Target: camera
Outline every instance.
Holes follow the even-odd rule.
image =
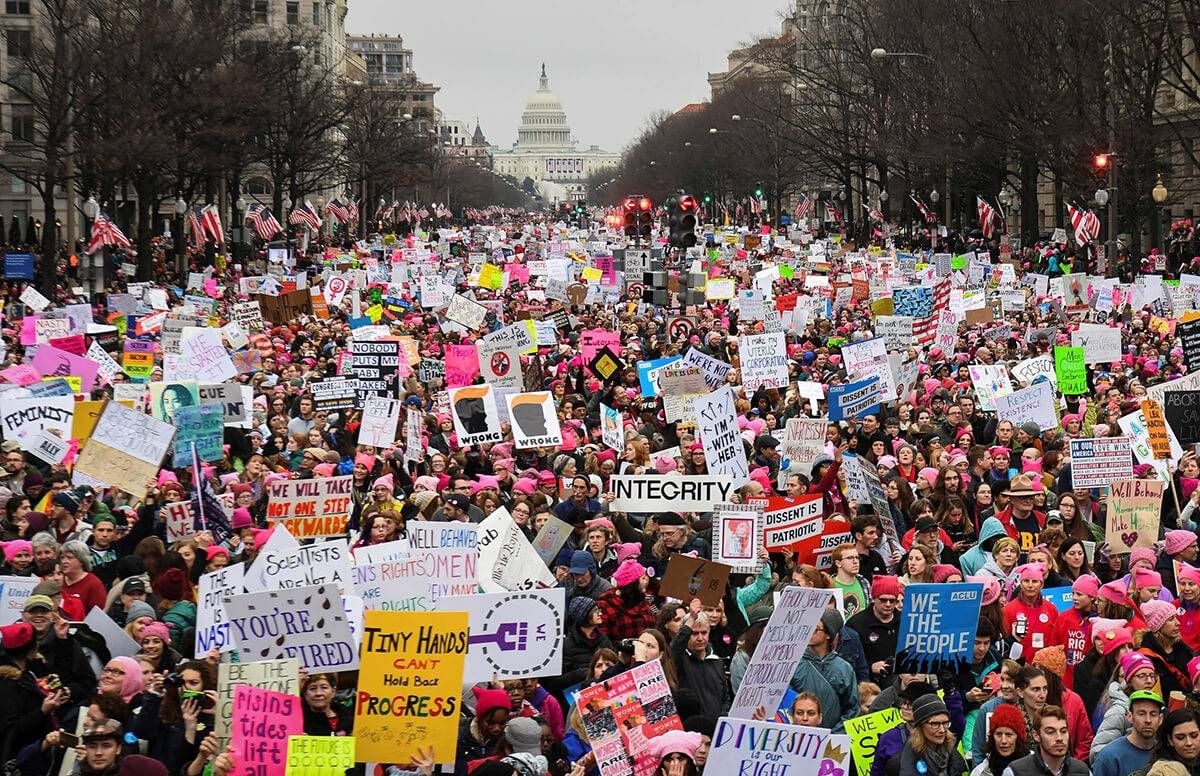
[[[163,680],[163,684],[164,688],[179,688],[183,686],[183,678],[181,672],[173,672],[166,675]]]
[[[618,652],[624,654],[633,655],[635,651],[634,644],[634,639],[630,638],[622,639],[618,644]]]

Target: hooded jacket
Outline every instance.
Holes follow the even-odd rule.
[[[993,540],[1009,535],[1001,522],[996,517],[989,517],[983,521],[977,543],[959,558],[959,564],[964,576],[976,575],[992,557],[990,550],[984,550],[983,545],[989,539]]]
[[[844,729],[845,721],[858,715],[860,711],[858,688],[858,680],[851,665],[834,650],[823,656],[818,655],[810,648],[805,651],[801,664],[810,663],[820,675],[824,677],[836,695],[839,711],[830,726],[835,731]],[[829,724],[831,714],[823,713],[823,723]],[[792,684],[796,683],[795,675]]]

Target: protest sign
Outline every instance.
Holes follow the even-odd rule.
[[[289,531],[293,536],[307,538],[344,535],[352,507],[352,475],[301,480],[275,480],[268,485],[268,497],[267,520],[286,522]]]
[[[199,396],[198,383],[191,379],[172,382],[155,382],[150,384],[151,414],[157,419],[175,425],[179,408],[186,406],[194,406],[199,404]]]
[[[1162,409],[1165,421],[1182,445],[1191,445],[1200,441],[1200,391],[1167,390],[1162,396]]]
[[[444,314],[446,319],[473,331],[483,326],[488,311],[486,307],[472,299],[462,294],[456,294],[450,298],[450,302]]]
[[[335,538],[323,542],[293,547],[289,546],[265,547],[259,552],[244,582],[245,592],[258,592],[270,589],[285,589],[327,584],[335,585],[343,595],[354,592],[352,586],[351,557],[346,538]]]
[[[140,498],[145,496],[148,482],[157,477],[160,465],[170,447],[175,431],[173,426],[110,400],[101,413],[91,437],[83,448],[76,462],[75,473],[86,475],[96,481],[115,487]]]
[[[659,658],[639,665],[604,682],[593,684],[580,692],[577,701],[586,735],[595,754],[598,770],[605,776],[654,774],[659,764],[651,752],[652,739],[670,730],[681,730],[682,726]]]
[[[970,665],[982,597],[983,585],[976,583],[909,584],[904,591],[904,607],[898,615],[901,621],[897,645],[896,670],[908,673],[935,673],[941,670],[955,671],[963,664]]]
[[[701,352],[694,347],[689,349],[682,359],[682,363],[699,368],[703,374],[706,383],[710,391],[716,390],[724,384],[726,374],[732,369],[732,365]]]
[[[757,708],[776,709],[809,643],[812,633],[832,598],[830,590],[793,587],[787,587],[781,593],[755,652],[746,670],[729,712],[729,716],[749,720]]]
[[[601,402],[600,411],[602,438],[603,443],[611,449],[620,453],[624,451],[624,435],[620,411]]]
[[[207,654],[213,647],[225,653],[234,649],[234,643],[224,605],[226,597],[243,593],[244,564],[234,564],[202,575],[199,584],[195,630],[195,647],[194,654]]]
[[[397,399],[371,395],[366,397],[358,434],[358,444],[382,448],[390,448],[396,437],[401,407],[401,402]]]
[[[6,576],[0,576],[0,626],[12,624],[22,619],[23,608],[27,598],[31,595],[33,588],[41,582],[37,576],[26,577]]]
[[[849,418],[857,418],[878,412],[880,399],[880,377],[876,375],[862,380],[843,385],[829,385],[828,399],[829,405],[828,420],[839,421]]]
[[[289,736],[305,734],[301,698],[245,685],[237,685],[234,690],[231,742],[235,766],[230,773],[236,776],[284,776]]]
[[[401,346],[398,341],[365,341],[355,340],[350,343],[350,358],[349,367],[356,379],[356,407],[360,409],[364,408],[367,394],[390,398],[396,396]]]
[[[515,343],[487,341],[481,340],[478,344],[477,365],[485,382],[499,388],[510,388],[519,390],[524,385],[523,374],[520,359],[520,347]]]
[[[509,413],[515,449],[525,449],[560,446],[563,440],[554,397],[550,392],[509,394],[505,398]]]
[[[812,463],[825,454],[825,446],[828,424],[824,419],[795,417],[788,419],[780,442],[781,472],[794,471],[805,473],[811,472]]]
[[[360,563],[353,567],[354,586],[366,609],[394,611],[433,611],[439,598],[448,595],[468,595],[475,592],[477,583],[478,551],[475,547],[441,547],[412,550],[403,558],[366,564]]]
[[[697,596],[705,606],[717,606],[728,584],[729,577],[733,569],[729,565],[676,553],[670,556],[660,589],[662,595],[687,603]]]
[[[214,717],[213,733],[223,742],[228,742],[234,699],[234,687],[243,685],[299,697],[299,665],[296,659],[279,660],[233,663],[223,662],[218,665],[217,691],[218,699]]]
[[[1102,488],[1117,480],[1132,479],[1132,447],[1130,437],[1118,437],[1069,439],[1072,487],[1076,489],[1091,488]]]
[[[715,504],[712,535],[712,560],[729,565],[739,572],[752,573],[760,569],[762,564],[758,557],[763,535],[761,509],[753,505],[727,504]]]
[[[733,392],[729,386],[725,386],[705,396],[697,397],[694,407],[698,424],[698,435],[703,445],[708,473],[728,476],[737,487],[749,479],[749,469],[744,446],[739,430]]]
[[[218,383],[214,384],[202,384],[198,386],[200,404],[221,406],[223,415],[223,421],[225,425],[247,424],[243,427],[248,427],[249,415],[249,409],[253,399],[253,389],[247,386],[239,385],[235,383]]]
[[[113,619],[98,606],[92,606],[84,618],[84,622],[91,630],[102,638],[111,655],[116,656],[133,657],[140,652],[141,646],[125,632],[124,628],[116,623]]]
[[[446,346],[444,360],[446,386],[451,388],[471,385],[480,374],[480,369],[478,349],[474,344],[451,344]]]
[[[1121,329],[1102,325],[1081,323],[1077,329],[1072,332],[1072,346],[1083,349],[1085,364],[1109,363],[1120,360],[1122,355],[1121,342]]]
[[[914,324],[916,319],[911,316],[897,315],[891,316],[881,315],[876,317],[876,332],[883,340],[888,350],[906,350],[914,345]]]
[[[747,503],[763,508],[763,540],[765,548],[773,552],[785,552],[791,550],[795,544],[816,535],[821,529],[823,508],[821,494],[812,494],[798,497],[775,497],[750,499]]]
[[[1106,522],[1106,540],[1111,553],[1123,553],[1139,547],[1153,548],[1159,537],[1162,508],[1162,498],[1165,484],[1162,480],[1146,479],[1124,479],[1111,481]]]
[[[191,502],[170,502],[162,506],[159,515],[165,519],[168,544],[194,536],[196,531],[194,518],[191,507]]]
[[[572,525],[550,514],[532,542],[532,546],[540,559],[549,566],[563,546],[571,536],[574,529]]]
[[[1016,428],[1027,422],[1035,422],[1042,431],[1059,427],[1055,399],[1055,390],[1053,384],[1048,381],[1042,381],[1007,395],[1003,395],[995,397],[995,404],[998,420],[1009,420]]]
[[[851,742],[846,734],[832,734],[828,729],[724,717],[717,722],[705,768],[706,772],[747,776],[754,774],[786,774],[790,776],[827,776],[850,772]],[[789,741],[786,746],[764,746],[763,741]]]
[[[973,364],[968,367],[971,380],[976,392],[980,410],[990,412],[995,410],[995,399],[1000,396],[1011,394],[1013,389],[1006,365],[991,365]]]
[[[553,589],[443,597],[438,600],[436,610],[444,612],[467,612],[469,628],[469,645],[463,679],[463,683],[487,682],[498,676],[500,680],[556,676],[562,673],[562,648],[565,611],[565,591],[562,587]]]
[[[1164,413],[1159,403],[1151,399],[1146,399],[1141,402],[1141,410],[1145,420],[1145,424],[1148,441],[1154,459],[1159,460],[1169,459],[1171,455],[1171,444]]]
[[[882,734],[903,723],[899,709],[894,706],[879,711],[845,720],[845,730],[850,740],[850,747],[855,766],[855,773],[866,775],[870,773],[878,741]]]
[[[460,445],[466,446],[499,441],[503,438],[500,415],[497,409],[495,392],[492,385],[473,385],[465,387],[452,388],[448,391],[453,423]]]
[[[39,431],[50,431],[63,439],[70,439],[76,402],[72,396],[35,397],[18,396],[19,391],[8,391],[0,395],[0,421],[5,439],[19,441],[23,450],[32,450],[34,438]]]
[[[1022,361],[1012,368],[1011,374],[1014,379],[1021,383],[1032,384],[1040,378],[1044,378],[1057,386],[1057,376],[1055,372],[1054,358],[1048,354],[1039,356]]]
[[[93,390],[99,371],[99,365],[86,357],[65,351],[50,345],[43,345],[38,347],[31,365],[44,377],[62,377],[75,376],[81,378],[81,388],[85,394]]]
[[[370,610],[365,612],[362,657],[355,707],[355,736],[357,740],[357,757],[362,761],[408,763],[420,749],[432,749],[435,763],[448,764],[455,762],[459,717],[459,705],[469,639],[468,616],[465,612],[387,612]]]
[[[671,356],[647,361],[640,361],[636,364],[642,395],[646,399],[661,396],[661,389],[658,380],[660,373],[669,367],[681,362],[681,358],[677,356]]]
[[[353,769],[355,764],[356,737],[346,735],[338,736],[326,735],[322,736],[292,735],[288,740],[285,776],[344,776],[347,771]]]
[[[224,426],[224,407],[216,405],[194,405],[179,407],[175,414],[176,433],[173,448],[173,462],[176,466],[191,465],[193,450],[199,461],[220,461],[224,456],[223,444]]]
[[[521,529],[516,525],[507,509],[502,507],[494,512],[478,525],[478,565],[486,571],[479,578],[479,586],[486,592],[529,590],[539,587],[551,587],[556,584],[555,577],[541,560]]]
[[[341,597],[335,585],[325,585],[249,593],[227,597],[225,604],[232,634],[241,656],[261,660],[297,657],[301,666],[312,671],[344,671],[356,669],[359,664],[358,653],[345,614]]]
[[[338,410],[354,408],[355,404],[356,386],[355,381],[340,376],[336,376],[310,382],[308,388],[313,400],[315,410],[327,412]]]
[[[748,335],[739,337],[739,354],[742,384],[748,395],[761,387],[772,388],[785,388],[788,383],[788,364],[785,335],[781,332]]]
[[[230,306],[230,316],[244,332],[251,333],[261,331],[263,327],[263,318],[260,303],[256,300],[235,303]]]
[[[611,510],[644,513],[663,511],[686,511],[707,512],[713,509],[714,504],[727,500],[734,488],[732,479],[727,476],[703,475],[687,475],[680,477],[664,477],[656,475],[614,475],[609,479],[614,498],[610,506]]]
[[[201,382],[210,383],[220,383],[237,376],[237,370],[232,361],[217,332],[212,329],[199,329],[194,335],[184,339],[181,345],[181,354],[187,365],[188,372]]]
[[[1086,372],[1086,357],[1082,348],[1076,347],[1056,346],[1054,350],[1055,368],[1059,389],[1064,396],[1088,394]]]

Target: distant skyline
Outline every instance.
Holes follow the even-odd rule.
[[[346,28],[350,35],[400,35],[413,53],[414,70],[421,79],[442,87],[434,102],[447,118],[464,121],[472,132],[477,116],[490,143],[507,149],[515,142],[523,105],[537,87],[541,64],[545,62],[551,88],[562,102],[579,149],[595,145],[618,152],[639,135],[650,115],[659,110],[674,111],[689,103],[708,100],[707,73],[725,70],[728,51],[762,36],[778,34],[787,0],[748,0],[739,4],[721,0],[679,1],[613,0],[585,10],[582,3],[545,0],[509,0],[505,2],[423,3],[388,0],[350,0]]]

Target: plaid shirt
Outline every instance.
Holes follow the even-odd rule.
[[[627,638],[635,638],[645,631],[655,626],[657,614],[643,596],[633,607],[627,607],[621,598],[619,589],[614,588],[602,594],[596,603],[602,614],[601,630],[614,642]]]

